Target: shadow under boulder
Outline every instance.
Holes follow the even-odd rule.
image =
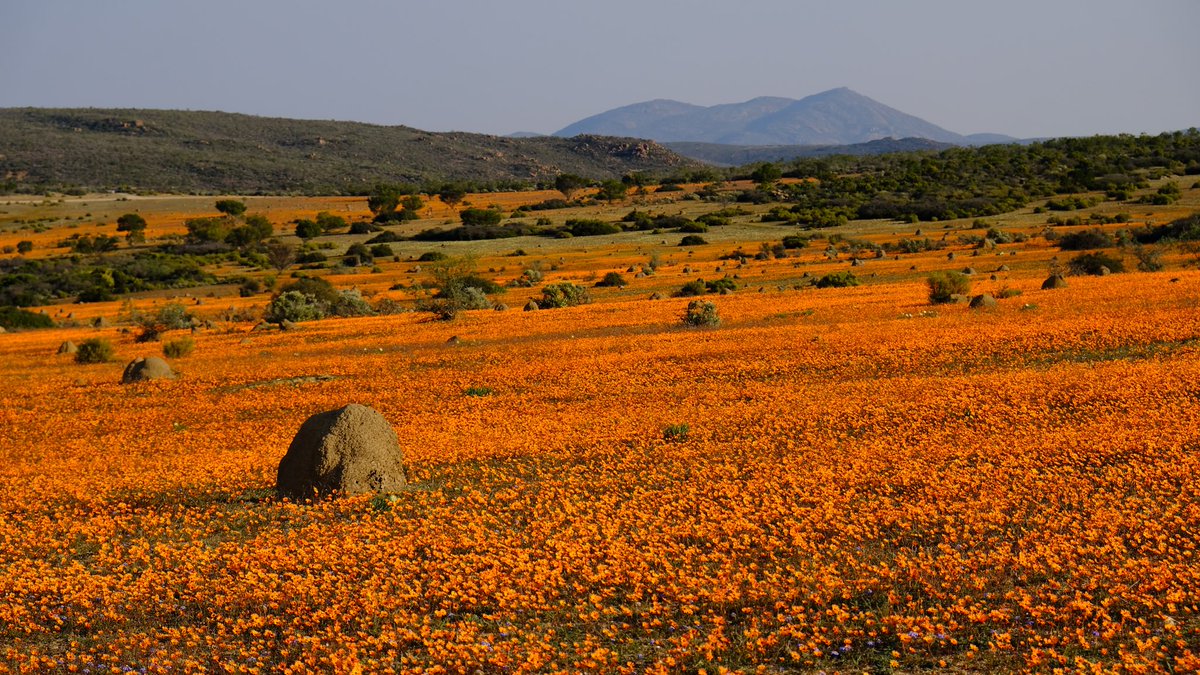
[[[279,465],[276,489],[282,495],[300,499],[315,496],[324,496],[335,492],[348,495],[368,493],[392,493],[402,491],[406,485],[402,452],[395,432],[383,416],[372,408],[357,404],[351,404],[342,408],[313,415],[302,424]]]

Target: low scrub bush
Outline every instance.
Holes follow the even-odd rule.
[[[702,300],[692,300],[687,307],[683,319],[683,323],[688,326],[695,327],[715,327],[719,325],[721,321],[714,303]]]
[[[690,429],[687,423],[679,424],[669,425],[663,429],[663,440],[667,442],[682,442],[687,440]]]
[[[860,282],[854,274],[848,271],[826,274],[815,282],[816,288],[836,288],[858,286]]]
[[[193,352],[195,345],[194,340],[189,337],[183,337],[163,344],[163,354],[168,358],[174,359],[186,357]]]
[[[1062,250],[1069,250],[1073,251],[1105,248],[1112,247],[1115,243],[1112,237],[1100,229],[1095,228],[1087,230],[1074,232],[1061,235],[1056,244]]]
[[[597,287],[622,287],[627,285],[625,278],[620,273],[614,272],[609,272],[599,281],[594,285]]]
[[[1101,275],[1105,273],[1105,269],[1111,273],[1125,272],[1124,264],[1121,259],[1101,253],[1087,253],[1074,257],[1069,261],[1067,266],[1070,273],[1076,275]]]
[[[55,325],[52,319],[46,315],[14,307],[1,307],[0,312],[0,326],[8,330],[35,328],[50,328]]]
[[[929,290],[929,301],[934,304],[943,304],[953,302],[956,295],[966,295],[970,292],[971,282],[968,276],[962,273],[954,271],[938,271],[933,273],[926,279]]]
[[[561,308],[591,303],[591,299],[586,289],[568,282],[547,285],[543,289],[543,297],[535,303],[541,309]]]
[[[83,341],[78,345],[78,349],[75,355],[75,362],[79,364],[90,364],[105,363],[114,359],[114,349],[112,345],[108,340],[101,338],[92,338]]]

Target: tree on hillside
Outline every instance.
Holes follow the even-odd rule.
[[[468,192],[466,185],[462,183],[446,183],[439,187],[436,192],[437,196],[446,204],[452,206],[456,205],[464,199]]]
[[[415,197],[420,205],[418,194],[419,190],[417,186],[409,184],[385,184],[381,183],[375,185],[368,197],[368,207],[375,215],[374,222],[385,222],[395,220],[415,219],[415,211],[409,211],[407,203],[412,203],[411,200],[406,200],[406,209],[398,214],[397,209],[406,197]],[[412,215],[403,212],[408,210]]]
[[[126,238],[129,243],[139,243],[145,240],[144,234],[147,224],[143,217],[135,213],[128,213],[119,217],[117,221],[117,232],[127,232]]]
[[[263,251],[270,265],[279,272],[282,273],[295,262],[295,250],[291,247],[276,239],[272,239],[263,246]]]
[[[625,198],[628,190],[628,185],[618,180],[609,179],[602,182],[599,191],[595,198],[609,201],[617,201]]]
[[[326,211],[317,213],[315,221],[322,233],[329,234],[350,227],[344,218]]]
[[[323,233],[321,225],[315,221],[310,219],[300,219],[296,221],[295,235],[300,238],[306,240],[319,236]]]
[[[573,194],[586,186],[591,182],[584,178],[573,174],[560,174],[555,179],[555,189],[559,191],[569,200],[571,199]]]
[[[782,177],[782,172],[779,166],[773,163],[762,163],[755,168],[751,175],[752,180],[762,186],[773,184]]]
[[[253,214],[245,218],[245,224],[232,229],[226,237],[225,242],[239,248],[245,248],[259,243],[273,234],[273,226],[266,217],[260,214]]]

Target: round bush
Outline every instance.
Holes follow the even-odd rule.
[[[81,364],[86,364],[105,363],[111,361],[114,356],[114,350],[112,345],[108,340],[101,338],[91,338],[80,343],[75,354],[75,362]]]
[[[694,327],[714,327],[719,325],[721,321],[714,303],[702,300],[692,300],[687,306],[683,320],[684,324]]]

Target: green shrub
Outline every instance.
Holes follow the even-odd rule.
[[[967,275],[954,271],[938,271],[931,274],[926,280],[929,290],[929,301],[934,304],[943,304],[953,302],[955,295],[966,295],[970,292],[971,284],[970,279]]]
[[[436,262],[446,260],[448,256],[442,252],[432,251],[422,253],[418,260],[420,262]]]
[[[543,274],[538,268],[528,268],[523,270],[521,275],[510,284],[515,287],[531,287],[539,283],[543,280]]]
[[[360,291],[355,289],[340,291],[336,300],[329,306],[327,313],[334,316],[344,317],[367,316],[374,315],[374,311],[362,296]]]
[[[731,292],[736,290],[736,284],[734,280],[728,277],[723,277],[723,278],[705,283],[705,288],[708,293],[716,293]]]
[[[1161,261],[1161,253],[1153,248],[1144,247],[1139,245],[1134,247],[1133,252],[1138,260],[1137,269],[1144,272],[1154,272],[1161,271],[1164,267]]]
[[[108,340],[101,338],[93,338],[82,341],[78,346],[78,349],[75,355],[75,362],[81,364],[88,364],[105,363],[113,360],[114,354],[114,349],[112,345]]]
[[[296,220],[295,235],[299,238],[307,240],[319,236],[323,233],[321,226],[313,220],[305,219]]]
[[[683,319],[683,323],[688,326],[697,327],[714,327],[719,325],[721,321],[714,303],[702,300],[692,300],[687,307]]]
[[[613,234],[622,232],[621,226],[615,223],[611,223],[596,219],[570,219],[565,222],[565,228],[574,236],[591,236]]]
[[[271,323],[280,324],[285,321],[296,322],[318,320],[326,316],[326,304],[316,297],[297,290],[287,290],[282,292],[271,301],[264,312],[264,320]]]
[[[1102,275],[1104,272],[1102,268],[1106,268],[1110,273],[1119,273],[1125,271],[1123,260],[1101,253],[1087,253],[1072,258],[1068,263],[1068,269],[1071,274],[1078,275]]]
[[[684,236],[678,244],[682,247],[703,245],[708,243],[702,236],[692,234],[694,235],[690,235]]]
[[[536,303],[540,309],[547,309],[567,307],[590,303],[591,299],[586,289],[567,282],[547,285],[543,289],[543,297]]]
[[[185,357],[193,352],[195,345],[194,341],[189,337],[184,337],[168,342],[163,345],[163,354],[168,358],[175,359]]]
[[[727,216],[720,215],[717,213],[707,213],[696,218],[696,222],[701,223],[710,227],[719,227],[729,225],[731,221]]]
[[[501,221],[504,215],[499,211],[490,209],[468,208],[459,213],[462,225],[498,225]]]
[[[687,423],[679,424],[669,425],[663,429],[663,439],[667,442],[682,442],[687,440],[690,429]]]
[[[486,397],[494,394],[494,390],[490,387],[472,386],[464,390],[464,395],[470,397]]]
[[[836,288],[858,286],[860,282],[854,274],[848,271],[826,274],[815,282],[816,288]]]
[[[621,274],[616,272],[609,272],[599,281],[594,285],[598,287],[622,287],[627,285],[627,282]]]
[[[1111,236],[1099,229],[1094,228],[1088,230],[1073,232],[1059,236],[1057,244],[1061,250],[1086,250],[1112,247],[1115,243]]]
[[[173,330],[191,328],[193,321],[193,316],[182,303],[174,302],[167,304],[160,308],[155,317],[155,322],[165,330]]]
[[[258,279],[252,278],[245,278],[239,286],[239,297],[250,297],[262,291],[262,284]]]
[[[675,293],[675,297],[692,297],[702,295],[707,292],[707,287],[705,282],[701,279],[696,280],[685,283],[681,289]]]
[[[246,204],[238,200],[232,199],[224,199],[216,202],[215,207],[218,211],[231,216],[241,216],[247,209]]]
[[[1,307],[0,312],[0,326],[8,330],[31,328],[51,328],[55,325],[52,319],[46,315],[14,307]]]

